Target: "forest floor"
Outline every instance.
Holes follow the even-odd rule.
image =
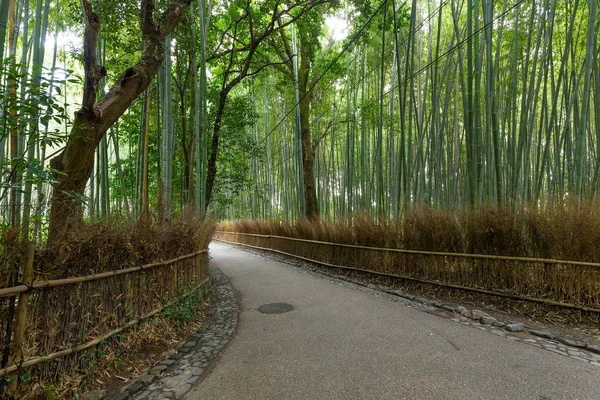
[[[532,340],[505,334],[494,334],[493,329],[462,323],[456,318],[445,318],[425,312],[408,300],[393,300],[385,293],[290,266],[277,260],[213,242],[211,246],[212,264],[225,273],[239,293],[242,305],[238,332],[211,373],[185,399],[192,400],[203,398],[442,398],[521,398],[547,399],[568,398],[596,398],[600,391],[599,366],[543,348]],[[268,303],[289,303],[294,310],[280,314],[263,314],[257,309]]]

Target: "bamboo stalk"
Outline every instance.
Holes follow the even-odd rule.
[[[142,191],[141,196],[142,202],[142,214],[143,218],[147,218],[149,214],[148,177],[148,168],[149,134],[151,99],[151,90],[149,86],[146,92],[144,115],[144,129],[143,152],[142,184]]]
[[[12,345],[13,349],[13,353],[11,356],[12,361],[16,363],[22,358],[23,354],[22,346],[23,346],[27,313],[28,302],[31,292],[24,292],[19,298],[15,319],[14,333],[14,337]],[[23,281],[25,285],[30,285],[33,280],[33,265],[35,250],[33,243],[30,243],[27,248],[27,254],[26,263],[23,272]],[[11,382],[8,388],[10,392],[14,394],[17,388],[18,380],[18,374],[12,373],[10,374]]]
[[[207,249],[196,252],[169,260],[157,262],[140,266],[94,274],[83,276],[37,282],[30,286],[24,285],[20,285],[12,287],[0,289],[0,298],[13,296],[33,290],[36,290],[50,287],[54,287],[77,284],[84,282],[94,281],[107,278],[153,268],[160,266],[168,266],[182,260],[194,257],[200,254],[207,253]]]

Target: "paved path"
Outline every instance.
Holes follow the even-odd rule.
[[[522,343],[513,341],[362,292],[302,272],[279,262],[214,242],[211,246],[212,263],[226,274],[239,292],[242,304],[238,332],[211,373],[186,396],[186,400],[213,399],[543,399],[600,399],[600,368]],[[291,303],[296,309],[285,314],[267,315],[255,310],[261,305],[275,302]]]

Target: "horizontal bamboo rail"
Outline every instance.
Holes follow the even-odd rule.
[[[374,247],[346,244],[288,237],[282,236],[245,233],[221,231],[216,231],[215,233],[239,235],[268,238],[274,238],[302,242],[320,244],[338,247],[342,247],[380,251],[410,254],[427,255],[455,257],[481,259],[510,261],[527,262],[533,262],[551,264],[585,266],[589,267],[600,268],[600,263],[539,258],[527,257],[477,254],[462,253],[442,252],[414,250]]]
[[[45,288],[62,286],[76,284],[103,279],[125,274],[128,274],[157,267],[170,265],[182,260],[194,257],[200,254],[207,253],[207,249],[199,251],[182,256],[169,260],[157,262],[140,266],[94,274],[77,277],[68,278],[36,282],[31,285],[20,285],[12,287],[0,289],[0,298],[7,297],[11,297],[32,290],[37,290]]]
[[[422,279],[402,275],[386,273],[370,270],[332,264],[304,257],[274,249],[250,245],[242,243],[229,241],[217,238],[216,241],[234,245],[238,245],[255,249],[273,252],[332,268],[355,271],[388,277],[397,278],[433,285],[474,292],[501,297],[538,303],[589,312],[600,313],[600,309],[576,305],[577,304],[564,303],[546,299],[541,299],[533,297],[503,293],[482,289]],[[269,235],[259,235],[266,237],[274,237]],[[360,248],[362,246],[350,246]],[[368,246],[364,248],[370,249]]]
[[[88,342],[72,348],[63,350],[47,355],[33,358],[26,360],[21,363],[10,366],[0,370],[0,376],[16,371],[21,368],[31,366],[48,361],[71,354],[79,352],[95,346],[114,335],[124,331],[129,328],[163,311],[166,305],[162,305],[156,309],[140,317],[133,319],[123,326],[107,333]],[[203,282],[198,285],[195,290],[199,289],[209,281],[207,277]],[[196,255],[203,252],[198,252],[193,254]],[[183,297],[186,298],[189,294]]]

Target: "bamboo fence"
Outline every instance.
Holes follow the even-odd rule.
[[[45,378],[52,379],[82,367],[87,362],[93,362],[94,354],[86,351],[163,310],[170,300],[193,288],[201,290],[208,281],[208,250],[202,250],[170,260],[108,272],[70,278],[35,282],[33,275],[33,247],[31,245],[21,285],[0,289],[0,349],[5,356],[0,367],[0,377],[10,374],[13,390],[19,373],[23,370],[44,363],[34,372]],[[11,302],[17,306],[11,312]]]
[[[391,277],[465,290],[596,313],[600,313],[600,263],[538,258],[426,251],[372,247],[279,236],[234,232],[216,231],[214,239],[222,241],[275,252],[333,268],[366,272]]]

